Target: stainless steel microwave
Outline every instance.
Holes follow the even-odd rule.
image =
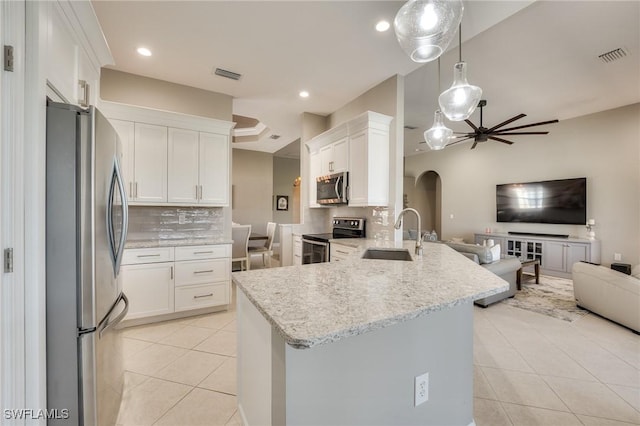
[[[316,177],[317,189],[316,199],[318,204],[327,205],[346,204],[348,201],[347,195],[348,191],[348,172],[343,172],[324,176]]]

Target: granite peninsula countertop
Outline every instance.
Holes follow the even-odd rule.
[[[125,245],[125,249],[142,248],[173,247],[184,246],[210,245],[227,244],[231,244],[234,242],[230,239],[223,239],[218,238],[214,239],[184,239],[162,240],[142,240],[126,241]]]
[[[424,243],[424,253],[421,257],[413,255],[414,240],[398,243],[359,239],[343,239],[339,243],[360,249],[344,261],[236,272],[232,274],[233,280],[253,304],[276,329],[290,346],[297,348],[309,348],[390,326],[457,305],[502,292],[508,290],[508,283],[489,271],[472,262],[444,244]],[[414,261],[374,260],[361,258],[363,251],[370,247],[393,248],[408,248]]]

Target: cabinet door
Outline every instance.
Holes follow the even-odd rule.
[[[588,247],[584,244],[568,243],[566,249],[566,267],[565,272],[571,272],[573,267],[574,263],[582,261],[589,261],[588,251]]]
[[[167,190],[168,202],[183,203],[198,203],[199,187],[198,159],[199,157],[199,139],[198,132],[184,129],[168,128],[168,186]]]
[[[78,63],[79,47],[67,23],[68,22],[58,2],[46,2],[50,12],[50,19],[48,23],[47,34],[47,47],[46,51],[47,55],[47,83],[55,88],[56,92],[63,97],[63,100],[70,103],[77,104],[78,84]]]
[[[219,206],[228,206],[229,202],[229,139],[227,135],[200,132],[199,161],[200,203]]]
[[[123,289],[129,300],[129,311],[125,319],[132,319],[164,314],[173,313],[174,307],[173,262],[162,263],[131,265],[123,265],[121,269],[121,273]]]
[[[159,203],[167,201],[167,127],[139,123],[135,123],[134,173],[134,201]]]
[[[332,144],[332,173],[343,172],[348,170],[348,161],[349,155],[348,148],[348,138],[345,138]]]
[[[310,153],[309,160],[310,160],[309,169],[309,206],[312,207],[321,207],[317,202],[317,188],[316,177],[321,175],[321,156],[320,152]]]
[[[333,149],[332,145],[328,145],[323,147],[319,149],[320,161],[320,166],[319,175],[327,175],[332,173]]]
[[[302,241],[300,236],[293,236],[293,265],[302,265]]]
[[[125,184],[125,188],[129,202],[133,199],[134,169],[133,171],[134,161],[134,142],[135,134],[133,122],[113,119],[109,119],[110,122],[116,131],[122,144],[121,158],[120,159],[121,170]]]
[[[350,136],[349,147],[350,168],[349,171],[349,206],[366,206],[368,199],[368,190],[367,137],[366,131],[362,131]]]
[[[562,272],[566,271],[565,247],[567,243],[560,242],[556,242],[548,241],[544,243],[544,248],[542,260],[542,267],[545,269]]]

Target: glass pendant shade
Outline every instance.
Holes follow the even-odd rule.
[[[467,82],[466,71],[466,62],[459,62],[454,65],[454,78],[452,86],[439,96],[439,105],[442,112],[450,121],[461,121],[467,119],[475,110],[482,95],[482,89],[477,86],[471,85]]]
[[[463,12],[463,4],[461,0],[410,0],[401,7],[394,20],[394,27],[397,39],[401,47],[414,62],[424,63],[437,59],[447,48],[454,36],[455,32],[461,21]]]
[[[445,126],[443,122],[443,117],[440,110],[436,110],[434,114],[434,122],[431,128],[424,132],[425,141],[432,150],[439,150],[444,149],[447,144],[453,136],[453,131]]]

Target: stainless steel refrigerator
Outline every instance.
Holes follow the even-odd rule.
[[[105,117],[94,106],[87,109],[48,100],[47,107],[46,172],[46,309],[47,409],[56,414],[48,421],[49,425],[66,425],[105,426],[115,424],[122,395],[124,373],[119,332],[114,328],[128,312],[128,302],[118,277],[127,231],[127,201],[119,164],[121,144],[116,132]]]

